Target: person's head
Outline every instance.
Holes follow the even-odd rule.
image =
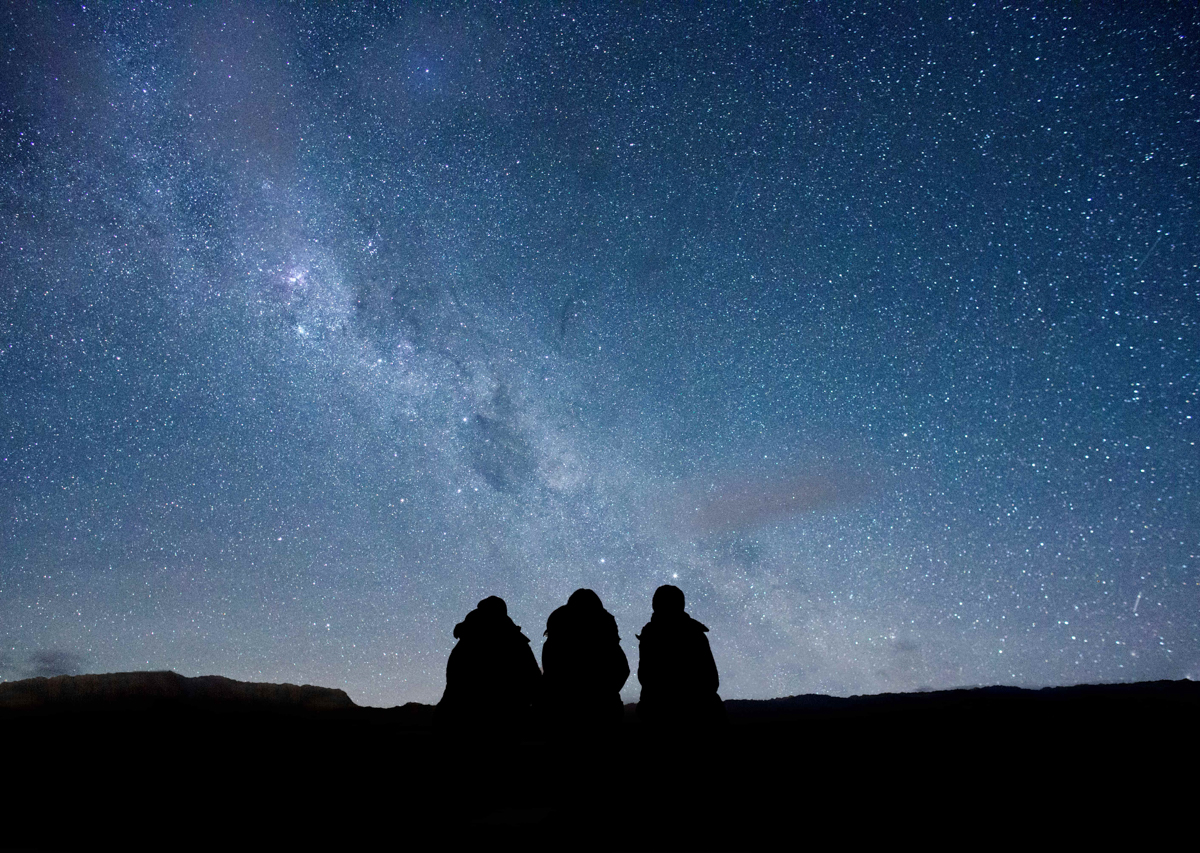
[[[573,609],[582,611],[586,610],[589,611],[593,610],[600,611],[604,610],[601,600],[597,594],[591,589],[581,588],[572,593],[568,600],[568,605]]]
[[[477,609],[482,614],[492,617],[502,617],[507,616],[507,609],[505,601],[497,596],[490,596],[477,603]]]
[[[472,635],[493,631],[500,625],[511,622],[507,616],[507,607],[503,599],[496,596],[489,596],[478,603],[475,609],[469,612],[461,623],[455,626],[453,636],[460,639]]]
[[[657,614],[683,613],[685,601],[683,592],[678,587],[671,585],[663,585],[656,590],[653,596],[652,603],[653,611]]]

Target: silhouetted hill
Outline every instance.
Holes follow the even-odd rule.
[[[1160,681],[1101,685],[1080,685],[1031,689],[1002,686],[993,686],[947,690],[836,697],[812,694],[764,700],[726,700],[725,705],[731,720],[741,725],[790,722],[824,717],[859,719],[876,717],[881,719],[936,714],[999,714],[1035,717],[1048,713],[1082,713],[1092,716],[1118,712],[1135,713],[1153,706],[1157,711],[1195,709],[1200,701],[1200,683],[1188,681]]]
[[[411,703],[390,709],[366,708],[357,705],[340,689],[306,685],[242,682],[220,676],[185,677],[169,671],[155,671],[30,678],[13,682],[0,683],[0,713],[25,717],[37,715],[69,715],[125,713],[194,713],[257,714],[307,716],[387,715],[389,723],[409,728],[429,727],[432,723],[433,706]]]
[[[391,709],[357,707],[341,690],[307,686],[244,683],[216,676],[193,678],[157,672],[39,678],[0,684],[0,729],[5,735],[3,801],[10,816],[5,844],[43,849],[79,849],[114,843],[130,849],[287,848],[399,846],[584,849],[752,849],[838,843],[858,846],[915,839],[925,843],[1084,844],[1133,840],[1145,845],[1187,819],[1197,790],[1194,775],[1200,684],[1185,681],[1033,689],[999,688],[841,698],[816,696],[727,701],[729,730],[703,738],[649,742],[628,706],[625,729],[616,743],[553,744],[531,731],[497,744],[447,737],[432,728],[432,706],[413,704]]]
[[[85,704],[96,706],[102,703],[183,703],[193,705],[237,705],[245,707],[267,707],[302,711],[347,709],[356,707],[343,690],[303,685],[240,682],[220,676],[185,677],[168,671],[33,678],[21,681],[0,684],[0,708],[8,710],[64,710]]]

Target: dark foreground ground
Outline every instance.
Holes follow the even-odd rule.
[[[1165,682],[1026,690],[999,688],[834,699],[817,696],[726,703],[731,725],[724,735],[665,743],[648,739],[631,714],[615,743],[560,744],[533,737],[466,743],[441,737],[431,728],[432,708],[415,704],[387,710],[356,707],[341,691],[285,685],[249,685],[217,677],[186,679],[168,672],[34,679],[0,685],[0,849],[271,849],[786,849],[896,845],[995,847],[1167,842],[1194,844],[1199,772],[1200,682]]]

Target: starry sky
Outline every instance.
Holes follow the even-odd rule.
[[[351,11],[329,3],[128,4],[12,3],[0,17],[0,678],[149,669],[341,687],[362,705],[438,700],[454,625],[485,595],[501,595],[539,653],[546,616],[581,585],[595,589],[616,618],[630,662],[656,586],[676,583],[710,635],[726,698],[869,693],[987,684],[1042,685],[1200,677],[1200,15],[1190,4],[800,3],[684,4],[383,4]]]

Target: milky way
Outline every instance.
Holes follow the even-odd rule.
[[[147,669],[343,687],[361,704],[437,701],[455,624],[485,595],[500,594],[539,652],[546,615],[579,586],[593,587],[616,617],[632,664],[655,587],[673,581],[710,631],[725,698],[1196,677],[1200,674],[1200,336],[1200,16],[1185,3],[1117,10],[987,4],[748,4],[726,11],[567,4],[344,10],[333,4],[234,3],[187,9],[8,4],[0,15],[0,503],[0,677]]]

